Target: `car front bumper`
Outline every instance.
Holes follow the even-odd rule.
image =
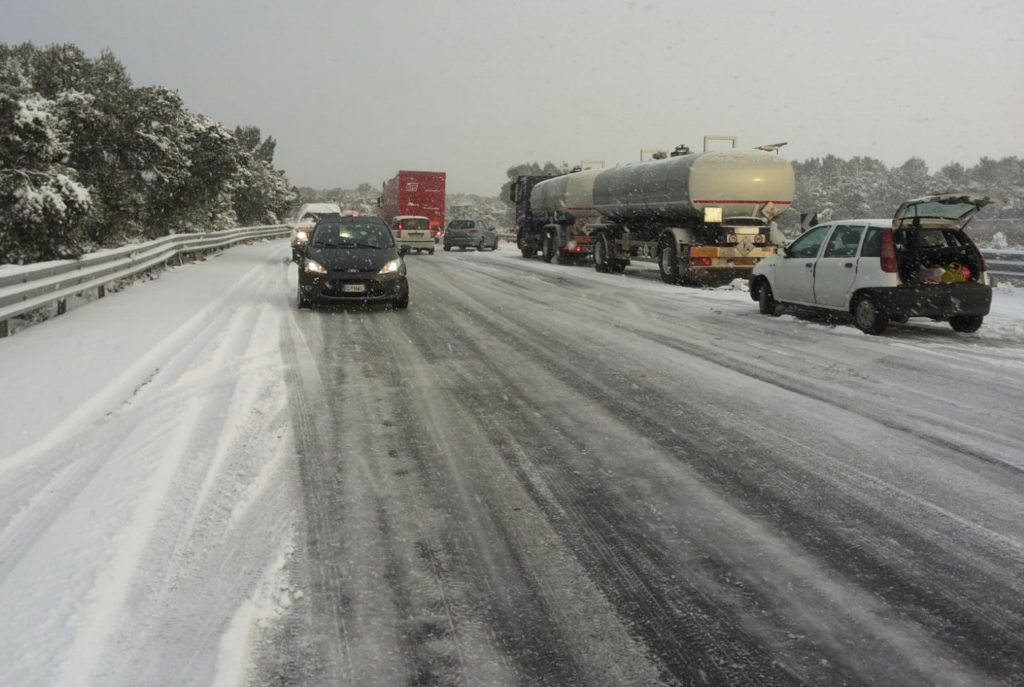
[[[408,283],[406,275],[398,273],[381,274],[371,273],[328,272],[324,275],[300,270],[299,279],[299,287],[303,295],[311,301],[360,302],[391,301],[408,292]]]

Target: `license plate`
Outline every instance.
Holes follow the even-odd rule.
[[[343,284],[342,291],[346,293],[364,293],[366,289],[365,284],[359,283],[355,284]]]

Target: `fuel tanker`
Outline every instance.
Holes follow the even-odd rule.
[[[606,169],[578,171],[550,178],[520,177],[512,189],[513,201],[518,201],[517,242],[524,257],[534,257],[539,251],[545,260],[568,261],[592,255],[597,271],[622,273],[632,260],[656,261],[663,280],[669,283],[720,283],[746,275],[759,260],[775,253],[783,238],[772,220],[791,205],[795,187],[793,167],[776,153],[761,149],[731,149],[692,153],[683,145],[667,157]]]

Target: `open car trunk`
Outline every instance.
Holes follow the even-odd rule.
[[[957,194],[939,194],[908,201],[901,205],[894,218],[893,231],[901,282],[905,284],[955,284],[981,281],[985,267],[983,257],[964,229],[976,213],[992,200],[986,197]]]

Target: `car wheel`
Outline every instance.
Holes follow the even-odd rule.
[[[889,315],[883,308],[879,306],[873,298],[867,295],[860,295],[853,305],[853,314],[856,326],[867,334],[874,335],[879,335],[885,330],[889,322]]]
[[[447,252],[448,252],[451,250],[451,246],[446,244],[446,245],[443,246],[443,250]]]
[[[774,297],[774,295],[770,285],[766,279],[762,279],[759,283],[758,298],[759,312],[763,315],[778,316],[778,304]]]
[[[477,252],[481,252],[484,250],[484,246],[483,239],[481,239],[477,245],[476,248]]]
[[[408,308],[410,300],[410,294],[408,290],[405,290],[396,297],[393,302],[393,306],[397,309],[401,309],[403,310]]]
[[[431,248],[433,249],[429,249],[428,252],[429,255],[434,255],[435,251],[435,249]]]
[[[499,240],[496,236],[493,244],[492,249],[493,250],[498,250],[499,246]]]
[[[460,251],[464,251],[466,250],[466,246],[460,246]]]
[[[297,295],[297,304],[299,309],[307,309],[311,307],[311,300],[304,296],[302,292],[301,287],[299,287]]]
[[[668,284],[677,284],[680,280],[680,271],[678,257],[678,247],[674,237],[665,237],[662,242],[661,251],[659,262],[659,270],[662,281]]]
[[[965,333],[969,333],[977,331],[982,325],[984,317],[979,315],[961,315],[951,317],[949,323],[954,331]]]

